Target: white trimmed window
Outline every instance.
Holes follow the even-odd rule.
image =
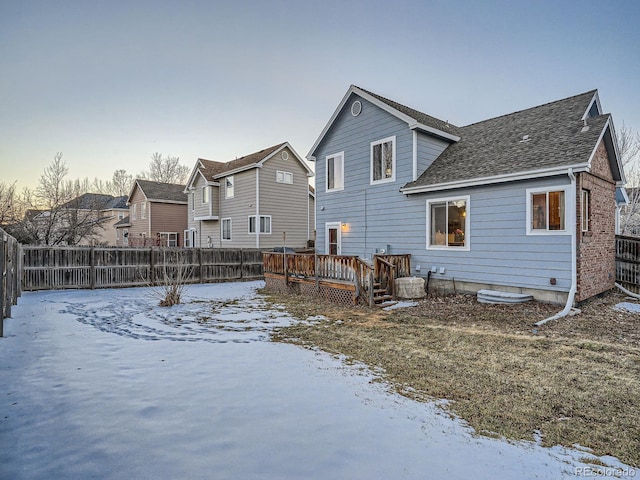
[[[568,195],[565,188],[555,188],[546,189],[527,189],[527,235],[548,234],[564,234],[568,233],[566,226],[566,203]]]
[[[191,206],[191,211],[193,212],[195,209],[195,195],[193,192],[189,195]]]
[[[177,232],[160,232],[159,235],[161,241],[161,245],[163,246],[172,247],[177,247]]]
[[[131,219],[133,220],[137,220],[137,204],[133,204],[132,206],[131,213]]]
[[[209,186],[203,186],[202,189],[202,203],[204,204],[208,204],[210,200],[210,190]]]
[[[146,219],[147,206],[147,202],[146,201],[142,201],[144,202],[141,202],[141,219]]]
[[[427,249],[451,249],[470,250],[470,245],[469,227],[470,223],[469,214],[470,196],[463,196],[461,197],[455,197],[427,200],[426,204],[427,216]]]
[[[263,216],[261,215],[259,218],[259,234],[271,234],[271,215]],[[249,234],[256,234],[256,217],[256,215],[249,216]]]
[[[284,171],[277,171],[276,174],[276,182],[278,183],[293,184],[293,173]]]
[[[222,240],[231,240],[232,238],[232,219],[230,218],[226,218],[222,219],[222,230],[221,234],[222,236]]]
[[[344,190],[344,152],[340,152],[326,157],[326,192]]]
[[[590,211],[590,190],[582,190],[581,201],[581,228],[582,232],[588,232],[590,229],[590,217],[589,219]]]
[[[371,184],[390,182],[395,181],[396,162],[395,141],[395,136],[393,136],[371,143]]]
[[[233,175],[232,175],[225,178],[225,198],[229,199],[234,197],[234,186],[235,184]]]

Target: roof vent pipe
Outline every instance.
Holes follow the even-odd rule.
[[[585,132],[589,130],[589,126],[587,124],[587,120],[585,117],[583,120],[583,126],[581,130],[581,132]]]

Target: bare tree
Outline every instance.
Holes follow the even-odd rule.
[[[13,224],[19,219],[21,211],[19,200],[16,190],[16,182],[9,184],[0,181],[0,226],[5,226]]]
[[[117,197],[122,196],[128,196],[131,190],[134,180],[132,175],[128,174],[123,168],[118,170],[114,171],[111,182],[107,182],[107,192]]]
[[[39,180],[38,187],[33,191],[25,188],[21,199],[25,215],[12,229],[12,233],[23,242],[44,245],[76,245],[86,238],[90,238],[103,228],[101,214],[111,196],[94,194],[84,195],[92,184],[87,180],[67,180],[68,169],[62,157],[62,153],[57,153],[51,164],[46,167]]]
[[[158,182],[178,184],[185,184],[190,173],[189,167],[179,164],[179,157],[169,156],[163,157],[163,155],[157,152],[152,155],[148,170],[139,174],[138,178],[141,178]]]
[[[620,228],[621,235],[628,235],[638,231],[640,227],[640,133],[634,132],[623,123],[622,127],[617,133],[618,148],[627,181],[627,193],[629,197],[629,204],[622,209]]]

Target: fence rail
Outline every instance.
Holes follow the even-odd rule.
[[[155,285],[162,284],[166,278],[175,278],[179,273],[186,283],[203,283],[262,278],[262,251],[258,249],[222,249],[155,247],[138,248],[122,247],[46,247],[22,246],[24,261],[21,287],[25,290],[40,290],[74,288],[101,288]]]
[[[11,307],[17,303],[17,300],[21,293],[21,286],[20,279],[22,254],[21,256],[21,247],[15,238],[7,234],[4,230],[0,229],[0,337],[3,336],[3,320],[11,316]]]
[[[629,290],[636,293],[640,293],[640,238],[634,237],[616,236],[616,281]]]

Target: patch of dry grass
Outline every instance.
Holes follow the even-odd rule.
[[[558,306],[535,303],[513,306],[478,304],[474,297],[461,295],[426,299],[417,306],[388,312],[364,307],[345,308],[299,296],[268,295],[270,302],[283,304],[292,315],[302,319],[322,314],[328,319],[323,322],[290,326],[277,331],[275,339],[320,348],[383,369],[385,379],[401,393],[420,398],[447,399],[452,412],[468,422],[478,433],[515,439],[533,440],[535,432],[541,432],[543,445],[580,445],[592,448],[597,455],[612,455],[635,467],[640,465],[640,316],[615,311],[610,307],[624,297],[613,294],[584,306],[582,314],[550,323],[538,328],[531,324],[558,312]]]

